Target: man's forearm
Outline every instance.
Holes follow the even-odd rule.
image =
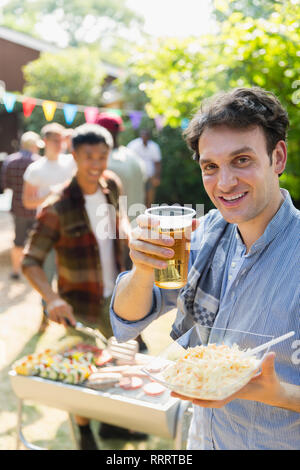
[[[153,292],[153,286],[154,278],[152,274],[147,275],[140,273],[137,269],[133,268],[134,269],[122,277],[118,285],[113,307],[116,314],[123,319],[133,321],[139,320],[145,317],[149,312],[152,306]]]
[[[162,178],[161,177],[161,164],[162,163],[158,162],[156,163],[155,164],[155,173],[154,177],[158,179]]]
[[[58,298],[58,294],[57,294],[52,290],[51,286],[48,281],[45,273],[43,269],[39,266],[35,265],[36,266],[22,266],[23,273],[28,280],[32,286],[42,297],[46,303],[48,303],[57,298]]]
[[[29,210],[34,210],[38,208],[39,206],[43,204],[45,200],[50,196],[48,195],[46,195],[46,196],[38,198],[32,199],[27,198],[23,198],[22,202],[23,202],[24,207]]]

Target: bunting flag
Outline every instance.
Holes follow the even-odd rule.
[[[132,126],[134,129],[138,129],[140,125],[143,114],[144,114],[143,111],[132,111],[130,112],[129,113],[129,117],[131,121]]]
[[[36,106],[42,106],[46,120],[49,121],[53,120],[57,108],[63,110],[66,123],[70,126],[74,121],[77,112],[84,113],[85,117],[87,123],[95,123],[97,117],[99,113],[104,112],[114,114],[120,116],[127,115],[129,118],[134,129],[138,129],[141,123],[142,117],[147,114],[147,109],[144,110],[146,111],[136,110],[127,111],[119,109],[87,106],[75,104],[64,103],[58,102],[20,95],[5,91],[5,83],[0,81],[0,102],[3,102],[7,112],[12,112],[14,108],[16,101],[22,103],[24,116],[27,118],[30,117],[33,111]],[[160,131],[165,125],[165,115],[159,115],[154,118],[156,128]],[[181,121],[181,125],[182,129],[186,128],[189,122],[185,117]]]
[[[154,118],[154,119],[157,131],[161,131],[164,126],[165,117],[161,115],[159,115]]]
[[[32,113],[32,112],[36,105],[36,100],[33,98],[27,97],[29,98],[24,98],[22,102],[23,108],[23,112],[25,117],[28,118]]]
[[[56,110],[57,105],[56,102],[50,101],[44,101],[42,105],[42,106],[46,120],[49,121],[53,120],[54,115]]]
[[[5,92],[5,84],[1,79],[0,81],[0,100],[2,99]]]
[[[123,115],[122,114],[122,111],[119,109],[110,108],[106,108],[106,112],[111,114],[115,114],[119,116]]]
[[[14,93],[4,92],[3,96],[2,97],[3,103],[7,111],[8,112],[12,112],[16,101],[16,95],[12,94]]]
[[[85,118],[87,123],[95,123],[97,117],[99,112],[98,108],[94,107],[86,107],[84,111]]]
[[[77,113],[77,106],[75,105],[69,104],[65,104],[63,109],[66,123],[69,125],[71,125],[72,124]]]
[[[181,121],[181,129],[185,130],[188,126],[189,124],[189,119],[185,118],[184,117]]]

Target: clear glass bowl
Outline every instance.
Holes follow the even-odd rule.
[[[166,348],[160,355],[150,360],[143,370],[153,379],[175,392],[188,397],[206,400],[223,400],[239,390],[258,372],[263,358],[268,349],[258,353],[250,359],[243,358],[242,362],[238,361],[238,369],[236,360],[232,356],[231,351],[237,351],[238,359],[240,355],[239,351],[248,351],[271,340],[273,336],[257,334],[248,332],[204,326],[196,323],[192,328]],[[208,346],[204,352],[211,351],[209,359],[201,358],[184,358],[190,350],[198,346]],[[230,353],[225,355],[227,348],[220,350],[221,344],[230,347]]]

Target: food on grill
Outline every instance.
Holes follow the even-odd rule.
[[[141,366],[125,366],[126,368],[122,371],[123,376],[129,377],[133,376],[138,377],[143,377],[141,378],[147,377],[147,375],[142,369],[141,371]]]
[[[201,392],[201,396],[213,399],[223,392],[224,388],[228,389],[233,388],[237,383],[241,386],[247,383],[250,377],[257,369],[259,362],[255,356],[248,355],[235,344],[233,346],[210,344],[207,346],[197,346],[193,348],[188,348],[185,355],[172,364],[167,366],[162,372],[162,376],[166,382],[174,387],[179,387],[182,394],[186,390],[187,394],[192,391],[197,392]]]
[[[104,373],[98,372],[100,373],[94,373],[90,375],[86,383],[86,386],[96,389],[100,389],[104,387],[112,386],[120,381],[122,377],[121,373],[116,372],[112,372]]]
[[[166,391],[166,387],[156,382],[151,382],[147,384],[146,384],[143,388],[144,393],[151,396],[156,396],[160,395]]]
[[[128,390],[134,390],[139,388],[142,387],[143,383],[143,381],[141,378],[137,377],[123,377],[120,381],[118,385],[120,387],[123,389]]]
[[[52,350],[48,349],[41,353],[37,353],[26,356],[16,361],[14,365],[13,364],[13,368],[18,374],[25,375],[35,375],[33,374],[35,367],[39,364],[41,364],[46,362],[49,361],[52,356],[56,354],[54,350]]]
[[[113,358],[111,354],[106,350],[104,350],[106,349],[102,350],[100,354],[98,354],[96,359],[95,362],[97,366],[102,366],[110,362],[112,362]]]
[[[22,358],[14,364],[13,369],[19,374],[36,376],[46,379],[62,382],[68,384],[83,384],[87,387],[92,389],[101,391],[111,387],[115,387],[120,390],[129,391],[139,390],[150,379],[143,370],[145,360],[140,359],[141,364],[135,364],[117,365],[118,361],[106,350],[102,350],[96,347],[82,343],[68,349],[59,353],[53,349],[49,349],[41,353],[35,353]],[[153,396],[162,394],[166,388],[157,383],[149,383],[144,388],[145,393]]]
[[[62,354],[57,354],[55,351],[47,350],[42,353],[36,353],[25,357],[19,360],[14,364],[13,368],[18,374],[25,375],[33,375],[52,380],[59,380],[65,383],[76,384],[84,382],[95,369],[94,362],[94,357],[92,353],[88,352],[87,353],[70,351]]]

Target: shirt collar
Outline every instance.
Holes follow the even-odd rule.
[[[251,247],[248,254],[249,256],[263,249],[276,237],[278,233],[285,230],[295,216],[298,211],[294,206],[291,199],[289,192],[285,189],[280,188],[281,193],[284,198],[284,200],[279,209],[273,217],[267,226],[264,232],[261,236]],[[235,225],[235,232],[238,243],[243,243],[238,230],[237,225]]]
[[[76,176],[74,176],[68,188],[70,192],[72,198],[75,199],[80,200],[84,204],[84,200],[82,191],[78,183]],[[110,191],[109,187],[108,186],[107,181],[104,175],[100,175],[102,176],[99,179],[99,185],[104,195],[109,195]]]
[[[22,149],[21,148],[20,153],[23,158],[29,158],[33,155],[32,152],[31,152],[27,150]]]

